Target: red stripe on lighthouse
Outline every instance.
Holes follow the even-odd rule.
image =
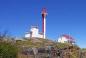
[[[44,14],[42,14],[42,31],[44,34]]]

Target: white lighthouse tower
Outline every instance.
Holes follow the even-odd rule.
[[[46,18],[47,12],[45,8],[43,8],[42,11],[42,29],[43,37],[45,40],[46,36]]]

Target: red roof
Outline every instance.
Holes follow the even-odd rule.
[[[61,36],[65,37],[70,40],[74,40],[73,37],[72,37],[68,35],[65,34]]]
[[[65,35],[61,35],[70,41],[71,42],[75,43],[75,42],[74,38],[68,35],[64,34]]]

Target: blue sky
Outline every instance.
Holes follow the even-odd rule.
[[[60,35],[63,34],[69,34],[74,37],[77,42],[77,44],[81,47],[86,47],[85,43],[86,44],[85,40],[86,42],[86,1],[84,0],[0,0],[0,31],[3,32],[4,30],[8,30],[9,34],[13,35],[11,36],[15,36],[19,37],[24,36],[25,32],[28,31],[29,31],[31,25],[38,25],[41,32],[42,25],[41,27],[42,22],[41,19],[42,21],[41,16],[41,11],[43,7],[46,8],[48,13],[47,18],[47,37],[53,40],[57,40]]]

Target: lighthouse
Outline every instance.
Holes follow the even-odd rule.
[[[43,37],[45,40],[46,36],[46,18],[47,12],[45,8],[43,8],[42,11],[42,29]]]
[[[28,32],[25,34],[25,38],[41,38],[45,39],[46,37],[46,20],[47,12],[45,8],[43,8],[41,13],[42,19],[42,32],[39,32],[39,30],[38,26],[31,26],[30,32]]]

